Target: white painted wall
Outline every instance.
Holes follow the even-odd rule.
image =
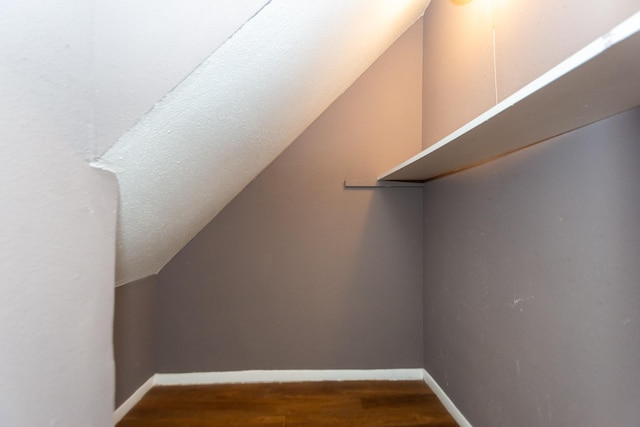
[[[95,0],[95,60],[94,65],[95,87],[95,142],[85,157],[93,159],[104,153],[109,148],[165,95],[175,87],[240,27],[266,4],[269,0]]]
[[[429,0],[328,0],[320,2],[302,2],[298,0],[273,0],[255,16],[113,146],[96,164],[117,173],[121,189],[117,260],[117,283],[126,283],[156,273],[232,199],[276,157],[344,91],[389,46],[423,14]]]
[[[90,142],[92,112],[91,43],[93,10],[90,3],[81,1],[20,0],[0,2],[0,200],[0,412],[0,425],[15,427],[53,426],[67,427],[112,426],[113,394],[112,319],[117,186],[113,176],[89,167],[79,154]]]

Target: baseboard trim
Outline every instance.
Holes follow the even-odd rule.
[[[427,371],[423,369],[423,378],[428,387],[433,391],[460,427],[472,427],[471,423],[467,420],[460,410],[456,407],[452,400],[448,397],[444,391],[435,380]]]
[[[335,381],[380,380],[420,380],[424,379],[422,368],[415,369],[392,369],[370,370],[261,370],[219,372],[167,374],[156,374],[156,385],[184,385],[238,383],[259,383]]]
[[[114,424],[117,424],[142,398],[155,384],[155,375],[153,375],[139,388],[123,403],[114,411]]]

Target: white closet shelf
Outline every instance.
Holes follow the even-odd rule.
[[[589,124],[640,105],[640,11],[604,35],[481,115],[438,142],[380,176],[378,180],[422,181],[471,167],[502,156],[517,150]]]

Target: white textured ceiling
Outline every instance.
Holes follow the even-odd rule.
[[[407,29],[423,14],[430,0],[326,0],[320,1],[272,0],[177,87],[166,96],[93,165],[115,172],[121,185],[117,257],[117,283],[122,284],[156,273],[341,94]]]
[[[106,152],[111,146],[164,96],[173,89],[190,73],[268,2],[268,0],[94,0],[93,4],[93,35],[94,53],[93,57],[94,113],[92,146],[85,150],[85,157],[93,160]]]

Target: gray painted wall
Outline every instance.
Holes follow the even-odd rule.
[[[125,401],[156,372],[155,354],[156,294],[157,277],[155,275],[115,288],[114,339],[115,373],[116,379],[115,396],[116,408]]]
[[[640,423],[640,338],[640,286],[640,186],[640,108],[565,135],[491,163],[426,184],[424,191],[425,275],[424,314],[425,366],[474,426],[631,426]]]
[[[160,272],[158,282],[158,319],[157,340],[159,372],[217,371],[252,369],[285,369],[400,368],[419,367],[422,362],[422,194],[420,189],[344,190],[344,178],[372,178],[418,151],[421,144],[421,97],[422,25],[420,21],[401,37],[376,63]]]
[[[639,0],[614,0],[602,1],[562,0],[474,1],[461,6],[450,0],[432,1],[424,15],[424,55],[423,110],[424,114],[423,147],[428,147],[512,94],[591,42],[640,9]]]

